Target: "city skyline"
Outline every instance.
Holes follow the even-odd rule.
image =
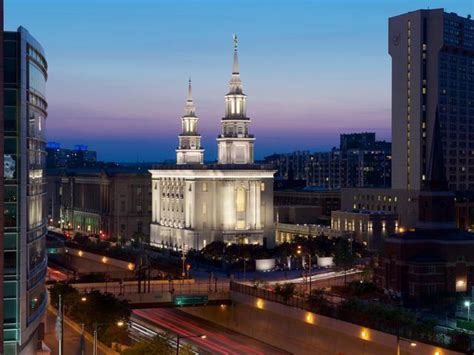
[[[100,159],[123,161],[155,161],[174,158],[186,96],[188,76],[193,78],[193,92],[207,161],[216,158],[216,137],[220,130],[220,120],[224,113],[224,97],[230,77],[232,61],[232,34],[237,33],[240,39],[239,52],[244,91],[248,96],[248,115],[253,120],[251,132],[257,137],[255,153],[257,159],[274,152],[285,152],[299,149],[326,150],[338,144],[339,133],[375,131],[378,139],[390,140],[390,57],[387,51],[387,29],[388,17],[419,8],[444,7],[441,1],[399,1],[380,4],[370,0],[342,6],[339,1],[302,1],[289,5],[284,2],[243,2],[229,13],[228,2],[207,1],[189,2],[187,8],[169,1],[161,1],[156,5],[143,0],[132,8],[124,2],[93,1],[75,2],[67,5],[54,1],[44,2],[40,5],[28,0],[18,1],[6,0],[6,29],[12,30],[21,25],[34,32],[45,47],[51,68],[48,84],[49,111],[47,139],[68,146],[81,142],[98,151]],[[447,12],[453,11],[465,17],[474,10],[469,1],[443,3]],[[37,16],[37,11],[43,11],[49,21]]]

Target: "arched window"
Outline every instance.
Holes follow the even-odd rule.
[[[239,212],[245,212],[246,202],[246,191],[243,187],[239,187],[237,188],[236,201],[236,211]]]

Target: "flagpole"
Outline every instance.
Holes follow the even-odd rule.
[[[64,334],[64,307],[62,303],[61,308],[61,338],[60,336],[61,342],[60,351],[60,355],[63,355],[63,348],[64,340],[63,342]]]
[[[59,325],[60,331],[59,329],[60,334],[59,339],[59,355],[63,355],[63,340],[62,329],[63,331],[62,322],[62,314],[63,316],[62,307],[62,296],[60,293],[59,298],[58,314],[59,320]]]

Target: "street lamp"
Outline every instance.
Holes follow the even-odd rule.
[[[122,328],[125,324],[125,322],[121,320],[120,320],[115,323],[110,322],[106,323],[94,323],[93,340],[93,355],[97,355],[98,334],[98,326],[106,325],[110,325],[114,324],[119,327]]]
[[[178,334],[177,336],[177,340],[176,355],[179,355],[180,340],[182,339],[197,338],[206,339],[207,337],[207,335],[203,334],[199,335],[183,336],[182,336]],[[95,353],[94,355],[96,355]]]
[[[311,253],[308,252],[307,254],[308,256],[309,262],[307,274],[307,280],[309,277],[309,281],[307,281],[309,286],[309,293],[311,296],[312,282],[311,278],[312,266],[312,258]],[[298,255],[302,255],[303,251],[302,250],[302,246],[300,245],[298,245],[297,249],[297,253]],[[305,266],[303,265],[302,265],[303,267]]]
[[[471,302],[467,300],[464,302],[464,306],[467,307],[468,311],[468,313],[467,320],[470,321],[470,308],[473,303],[474,305],[474,302]]]
[[[410,347],[415,348],[417,345],[417,343],[409,339],[401,337],[400,334],[400,327],[398,328],[397,337],[397,355],[399,355],[401,354],[400,343],[401,341],[405,341],[405,342],[409,343]]]

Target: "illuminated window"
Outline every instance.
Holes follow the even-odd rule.
[[[206,182],[203,182],[202,186],[202,190],[203,192],[207,192],[208,191],[208,187]]]
[[[260,186],[261,187],[261,191],[265,191],[265,183],[262,182]]]
[[[246,198],[246,192],[244,188],[243,187],[239,187],[238,189],[237,187],[236,206],[236,211],[239,212],[245,212]]]

